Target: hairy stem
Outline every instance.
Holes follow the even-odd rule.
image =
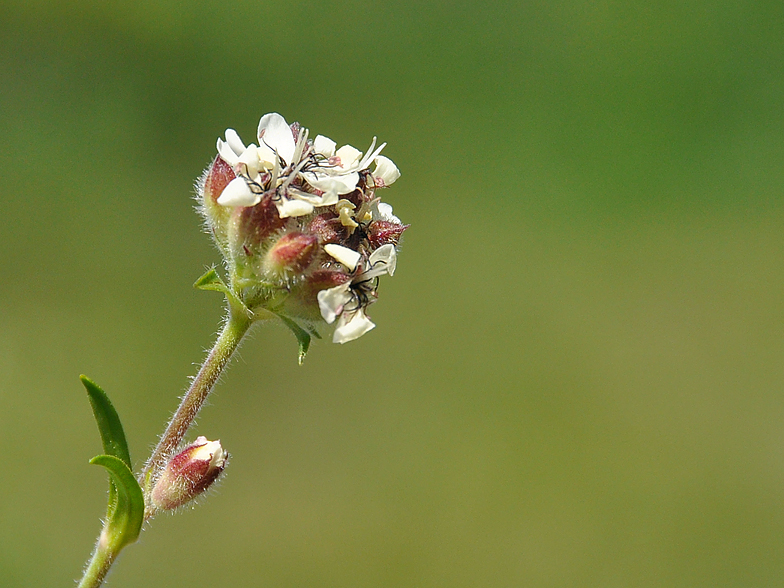
[[[91,558],[80,582],[77,588],[96,588],[100,586],[118,554],[118,550],[113,549],[106,540],[106,533],[102,532]]]
[[[182,400],[180,405],[170,421],[158,444],[149,458],[141,475],[140,480],[145,496],[149,495],[152,476],[165,465],[165,461],[178,446],[194,421],[199,411],[237,347],[253,322],[245,312],[231,312],[212,349]]]

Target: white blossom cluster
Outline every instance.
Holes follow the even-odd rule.
[[[375,326],[366,313],[367,306],[375,300],[378,278],[383,274],[394,275],[398,240],[406,226],[392,212],[392,207],[376,198],[376,190],[390,186],[399,178],[400,172],[391,160],[380,154],[386,143],[377,146],[375,137],[365,154],[348,144],[338,148],[334,141],[320,134],[311,140],[307,129],[295,124],[289,125],[279,113],[269,113],[260,118],[256,142],[246,146],[234,129],[225,130],[225,138],[217,141],[218,157],[202,183],[204,193],[213,189],[211,205],[217,212],[210,213],[210,206],[204,205],[214,235],[232,233],[218,224],[227,222],[222,209],[238,217],[251,218],[255,226],[237,221],[232,226],[246,227],[239,256],[266,255],[268,259],[264,268],[288,263],[287,280],[280,287],[289,289],[292,298],[312,296],[312,300],[299,300],[301,306],[316,305],[321,316],[328,324],[336,324],[333,341],[343,343],[356,339]],[[233,260],[254,267],[251,260]],[[219,174],[218,164],[231,169]],[[267,241],[256,244],[248,235]],[[292,280],[290,268],[296,269],[296,279]]]

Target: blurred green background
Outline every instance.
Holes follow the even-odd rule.
[[[59,2],[4,0],[0,5],[0,166],[1,173],[0,426],[6,458],[0,493],[0,586],[11,587],[71,586],[91,548],[105,508],[106,474],[87,463],[101,445],[78,374],[87,373],[108,391],[123,418],[135,462],[140,466],[215,334],[223,309],[220,295],[192,290],[191,283],[218,257],[193,210],[192,183],[213,156],[216,137],[232,126],[250,141],[262,113],[273,111],[360,150],[377,134],[404,175],[385,196],[409,228],[394,279],[385,279],[372,314],[377,330],[344,347],[321,341],[298,368],[295,340],[282,326],[258,328],[222,381],[193,433],[221,439],[233,458],[223,484],[197,509],[152,521],[140,542],[125,551],[110,578],[110,586],[395,587],[769,587],[784,583],[784,3],[769,2],[676,1],[420,2]]]

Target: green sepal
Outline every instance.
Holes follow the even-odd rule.
[[[99,455],[90,460],[91,464],[99,465],[107,469],[111,477],[112,485],[117,491],[113,501],[111,495],[107,511],[107,520],[104,527],[103,536],[115,553],[125,546],[136,541],[141,531],[144,518],[145,505],[142,489],[126,463],[114,455]]]
[[[198,279],[194,284],[194,288],[205,290],[211,290],[226,293],[230,290],[214,268],[211,268]]]
[[[241,310],[248,315],[250,315],[249,309],[223,280],[213,266],[194,283],[194,287],[201,290],[216,291],[224,294],[232,308]]]
[[[82,374],[80,378],[87,391],[89,398],[102,440],[104,453],[118,458],[126,464],[129,470],[132,466],[128,446],[122,425],[118,415],[107,395],[97,384]]]
[[[311,341],[311,336],[309,332],[304,329],[292,319],[284,315],[277,313],[275,313],[293,333],[297,339],[299,347],[298,360],[298,364],[302,365],[309,348]],[[320,338],[317,333],[314,333],[317,338]]]

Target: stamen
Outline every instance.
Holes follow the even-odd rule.
[[[309,130],[306,128],[301,128],[299,134],[295,148],[293,157],[293,161],[298,162],[301,157],[308,138]]]
[[[368,151],[368,155],[365,156],[360,163],[359,170],[366,169],[370,164],[380,153],[387,144],[388,143],[382,143],[374,152],[373,149],[375,146],[376,141],[376,137],[374,137],[371,145]]]

